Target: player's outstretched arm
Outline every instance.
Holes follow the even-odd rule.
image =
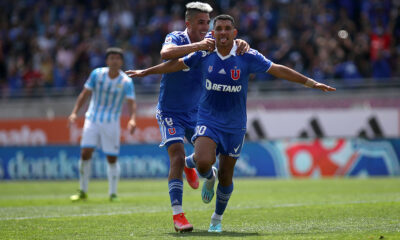
[[[160,54],[162,59],[165,60],[173,59],[182,57],[189,54],[193,52],[204,50],[205,51],[213,51],[215,48],[215,40],[210,38],[206,38],[202,40],[202,41],[190,44],[177,46],[178,45],[170,44],[166,45],[161,49]]]
[[[176,59],[167,61],[155,66],[142,70],[128,70],[125,72],[128,76],[133,78],[138,77],[142,77],[153,74],[161,74],[175,72],[188,68],[184,63],[182,58],[178,59]]]
[[[312,88],[319,89],[326,92],[331,91],[335,91],[336,89],[330,86],[320,83],[305,76],[292,69],[282,65],[273,63],[268,71],[268,72],[278,78],[286,79],[286,80],[302,84],[308,87]]]

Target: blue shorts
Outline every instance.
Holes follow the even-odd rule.
[[[195,134],[192,138],[193,144],[197,138],[203,136],[211,138],[217,145],[216,151],[220,154],[227,155],[236,159],[238,159],[240,155],[244,140],[245,136],[246,130],[239,130],[235,133],[230,133],[222,131],[217,128],[214,128],[203,125],[196,126],[196,130]]]
[[[197,111],[188,113],[164,112],[158,109],[157,110],[156,117],[158,122],[162,140],[159,146],[161,147],[165,146],[169,147],[172,144],[178,142],[183,142],[185,137],[190,142],[195,130],[197,118]]]

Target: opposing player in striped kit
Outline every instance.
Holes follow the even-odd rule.
[[[123,51],[119,48],[108,48],[106,52],[106,63],[107,67],[98,68],[93,70],[85,84],[84,88],[80,94],[69,118],[69,123],[74,123],[77,117],[77,113],[91,95],[90,105],[86,113],[81,142],[81,158],[79,162],[79,176],[80,188],[77,194],[70,197],[72,201],[78,201],[87,199],[88,186],[90,175],[91,166],[90,162],[93,152],[96,147],[100,147],[106,156],[108,163],[108,167],[107,171],[109,184],[109,195],[110,201],[118,201],[117,192],[117,187],[120,169],[117,161],[120,145],[120,118],[122,106],[126,98],[130,117],[127,128],[132,135],[136,127],[135,117],[136,111],[136,105],[133,81],[121,69],[123,62]]]

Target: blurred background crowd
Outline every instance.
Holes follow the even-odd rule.
[[[186,1],[180,0],[114,0],[2,0],[0,4],[0,91],[2,96],[10,96],[22,89],[34,92],[38,88],[63,90],[72,87],[79,91],[92,69],[105,65],[104,58],[106,48],[110,46],[119,46],[125,50],[125,69],[135,69],[148,67],[161,61],[159,53],[166,34],[172,31],[185,29],[184,14]],[[234,16],[239,33],[238,37],[249,42],[252,48],[256,49],[275,62],[289,66],[319,81],[336,79],[344,84],[363,84],[363,81],[387,82],[400,77],[400,1],[391,0],[250,0],[218,0],[209,2],[214,9],[211,17],[224,13]],[[160,76],[151,76],[138,80],[135,84],[152,87],[157,86]],[[253,77],[250,81],[274,81],[268,74],[261,74]]]

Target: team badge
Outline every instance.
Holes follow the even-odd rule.
[[[208,69],[208,72],[211,73],[213,69],[213,66],[211,64]]]
[[[168,131],[170,135],[174,135],[176,133],[176,129],[174,128],[169,128]]]
[[[165,43],[171,43],[172,42],[172,38],[173,37],[169,36],[165,39]]]
[[[240,74],[241,70],[239,69],[238,69],[234,68],[236,69],[231,69],[231,77],[233,80],[237,80],[240,78]]]

